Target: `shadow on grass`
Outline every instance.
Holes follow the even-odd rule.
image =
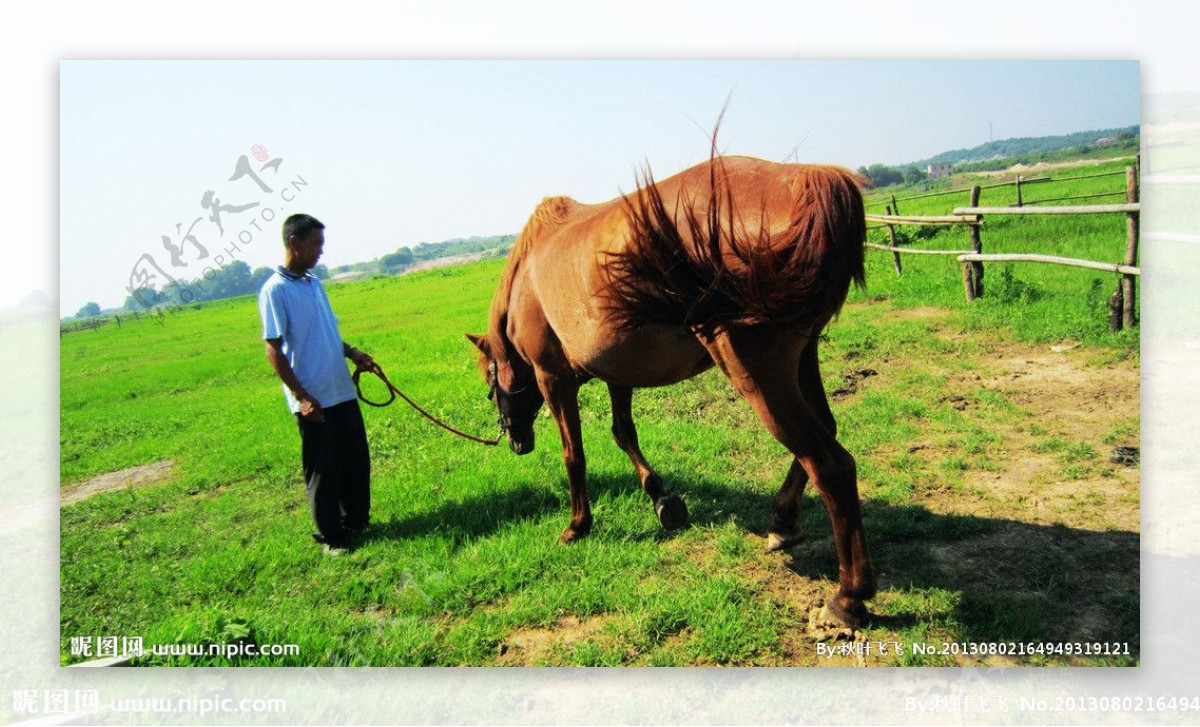
[[[561,502],[545,489],[528,485],[519,485],[514,487],[471,498],[450,500],[433,510],[409,517],[395,518],[372,525],[363,536],[363,541],[412,539],[432,535],[452,536],[456,541],[483,539],[514,521],[541,517],[561,509]]]
[[[569,492],[564,476],[557,471],[548,473],[546,485],[518,484],[493,490],[479,496],[447,501],[435,509],[411,517],[395,518],[373,524],[363,536],[362,541],[411,539],[432,535],[452,536],[456,541],[482,540],[515,522],[549,518],[557,528],[566,528],[570,517]],[[640,483],[631,470],[627,475],[617,472],[599,472],[588,477],[588,495],[594,511],[599,496],[643,495]],[[678,533],[668,533],[659,528],[649,528],[645,533],[623,536],[623,540],[636,541],[669,539]],[[657,523],[650,498],[645,496],[644,504],[649,523]],[[597,524],[603,523],[603,514],[597,514],[594,519]]]
[[[1128,642],[1135,658],[1139,649],[1139,534],[1120,531],[1099,531],[978,516],[935,513],[918,505],[893,505],[870,501],[863,502],[865,528],[881,595],[867,604],[874,614],[870,627],[899,631],[937,624],[957,640],[976,642]],[[516,521],[547,520],[557,529],[566,526],[570,514],[564,475],[555,471],[549,485],[513,484],[476,497],[451,501],[420,515],[388,521],[372,528],[367,538],[403,539],[441,534],[459,542],[482,541]],[[683,480],[666,476],[666,488],[683,496],[689,506],[691,526],[716,527],[731,522],[762,537],[773,506],[773,495],[704,480]],[[828,518],[820,500],[809,493],[802,504],[802,525],[808,538],[782,555],[782,564],[797,576],[835,588],[838,566]],[[587,488],[594,508],[598,498],[642,497],[635,475],[614,470],[591,473]],[[645,498],[646,528],[619,536],[623,542],[665,541],[679,536],[659,528],[649,498]],[[598,512],[592,538],[604,538],[604,512]]]
[[[936,513],[917,505],[898,506],[864,501],[864,523],[880,592],[889,594],[868,604],[874,615],[871,625],[892,630],[909,629],[936,622],[952,631],[956,640],[970,642],[1127,642],[1132,656],[1139,654],[1140,573],[1139,534],[1121,531],[1096,531],[1057,525],[1032,524],[1009,519]],[[803,578],[830,581],[831,593],[838,565],[827,516],[819,502],[805,501],[804,527],[810,538],[788,551],[785,566]]]
[[[937,622],[953,631],[956,639],[978,643],[1007,641],[1126,642],[1135,658],[1140,650],[1140,536],[1136,532],[1091,530],[1058,525],[1043,525],[993,517],[935,513],[922,506],[863,501],[863,518],[880,592],[890,595],[868,603],[874,614],[871,626],[900,631]],[[732,519],[741,527],[764,538],[774,496],[704,481],[687,483],[667,481],[668,487],[686,496],[694,525],[716,525]],[[829,520],[821,500],[809,492],[803,500],[801,518],[806,540],[784,553],[786,567],[802,578],[829,583],[830,594],[835,589],[838,566]]]

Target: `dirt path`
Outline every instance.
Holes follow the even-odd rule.
[[[103,474],[80,483],[65,485],[60,488],[60,507],[65,507],[103,493],[116,490],[149,486],[161,483],[171,479],[174,474],[174,462],[170,460],[163,460],[149,464]]]

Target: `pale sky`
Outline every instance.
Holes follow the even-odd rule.
[[[1138,62],[781,61],[212,61],[66,61],[60,68],[60,309],[71,315],[89,300],[111,307],[124,301],[133,268],[147,252],[165,275],[193,279],[220,255],[257,267],[280,262],[279,225],[285,215],[304,210],[327,224],[326,263],[331,266],[370,259],[421,241],[517,232],[541,197],[562,193],[592,203],[633,188],[635,170],[646,161],[661,178],[707,158],[709,133],[727,97],[730,101],[719,140],[727,153],[857,166],[878,162],[898,164],[996,139],[1124,126],[1139,123],[1139,66]],[[186,245],[175,266],[162,238],[178,246],[189,231],[209,257]],[[231,179],[243,154],[253,174]],[[222,205],[221,230],[210,216],[215,205]],[[262,163],[252,155],[255,144],[266,150]]]

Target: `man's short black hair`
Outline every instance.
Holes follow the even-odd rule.
[[[290,237],[294,235],[300,240],[304,239],[314,231],[325,229],[325,225],[314,217],[307,214],[300,213],[289,216],[284,222],[282,228],[282,238],[285,245]]]

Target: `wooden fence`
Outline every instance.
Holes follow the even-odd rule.
[[[68,323],[60,323],[60,338],[68,334],[88,330],[98,330],[100,327],[114,323],[119,327],[126,323],[132,322],[140,324],[144,320],[153,320],[157,322],[163,318],[161,311],[157,314],[134,311],[123,314],[117,314],[110,316],[100,316],[79,320],[75,320]]]
[[[1109,302],[1109,324],[1112,331],[1135,325],[1136,277],[1141,274],[1137,264],[1140,208],[1138,182],[1138,167],[1130,165],[1125,170],[1051,180],[1039,177],[1036,181],[1069,181],[1124,174],[1126,179],[1125,191],[1121,191],[1034,200],[1025,200],[1021,190],[1022,178],[1018,176],[1016,182],[970,187],[968,206],[954,208],[951,215],[917,216],[900,214],[897,199],[891,196],[884,215],[867,214],[868,229],[887,228],[891,245],[866,243],[866,247],[891,252],[897,275],[902,274],[901,254],[954,255],[963,265],[964,289],[968,302],[983,296],[983,262],[1031,262],[1062,265],[1114,272],[1122,277]],[[1127,244],[1123,262],[1112,263],[1037,254],[984,254],[981,233],[984,217],[992,215],[1075,215],[1079,214],[1124,214],[1127,218]],[[905,225],[963,225],[969,228],[970,250],[919,250],[898,246],[895,227]],[[1015,185],[1018,204],[1005,207],[984,207],[979,205],[981,189]],[[1045,203],[1116,196],[1122,194],[1126,197],[1125,203],[1057,206],[1033,206]],[[963,193],[962,189],[906,197],[912,199]]]

